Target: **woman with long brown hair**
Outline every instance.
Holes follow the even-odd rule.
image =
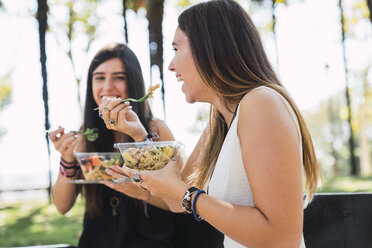
[[[319,175],[318,166],[309,132],[303,118],[294,102],[277,77],[265,53],[258,33],[249,16],[239,4],[231,0],[218,0],[205,2],[192,6],[180,15],[173,42],[175,53],[169,69],[175,73],[178,81],[183,82],[182,89],[188,103],[206,102],[211,104],[210,118],[207,126],[181,173],[176,161],[172,161],[163,169],[156,171],[140,171],[141,185],[146,188],[154,195],[168,200],[170,208],[175,212],[184,211],[191,213],[198,221],[203,219],[225,234],[224,247],[305,247],[302,233],[304,200],[303,179],[306,178],[305,189],[308,202],[316,190]],[[134,171],[123,166],[122,170],[125,175],[133,176]]]
[[[159,135],[157,141],[165,141],[174,140],[172,133],[164,122],[153,117],[148,102],[137,103],[130,105],[121,103],[121,99],[142,97],[145,93],[144,81],[139,61],[131,49],[124,44],[116,43],[103,47],[95,56],[90,65],[88,73],[84,118],[82,130],[89,128],[99,128],[99,138],[93,142],[88,142],[72,133],[68,133],[61,127],[50,134],[50,138],[56,148],[61,154],[61,163],[65,165],[65,172],[62,168],[53,189],[53,201],[59,212],[64,214],[72,208],[78,195],[82,193],[85,198],[85,211],[83,228],[78,247],[107,247],[128,248],[151,247],[157,248],[188,247],[190,243],[203,248],[212,236],[214,244],[222,242],[216,236],[222,236],[219,232],[209,225],[198,225],[197,230],[203,235],[199,244],[193,241],[199,238],[196,234],[190,240],[182,235],[184,226],[193,226],[195,222],[190,222],[191,218],[165,211],[166,206],[163,201],[151,196],[150,191],[144,191],[132,184],[89,184],[82,187],[75,184],[67,183],[68,180],[81,178],[81,173],[77,169],[73,151],[92,152],[114,152],[113,143],[124,142],[143,141],[148,133],[155,132]],[[101,109],[99,114],[92,109],[102,105],[108,105],[112,103],[107,108]]]

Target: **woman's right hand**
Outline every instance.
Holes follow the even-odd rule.
[[[65,128],[58,126],[60,127],[49,134],[51,142],[53,143],[56,150],[60,152],[62,158],[67,162],[71,162],[75,161],[75,158],[73,154],[74,149],[77,143],[77,138],[75,134],[73,133],[64,133]]]
[[[126,134],[132,137],[136,141],[143,141],[147,134],[146,130],[139,119],[137,115],[132,109],[132,107],[129,102],[122,103],[120,98],[111,98],[103,97],[103,101],[98,108],[102,115],[102,118],[106,125],[107,129],[115,130]]]

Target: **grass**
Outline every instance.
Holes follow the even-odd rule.
[[[334,178],[324,179],[324,183],[322,188],[319,189],[319,192],[325,193],[328,192],[334,193],[337,192],[372,192],[372,177],[358,177],[344,176],[340,176]]]
[[[47,201],[39,201],[29,201],[5,204],[1,202],[0,213],[0,247],[19,246],[25,246],[51,244],[65,244],[76,245],[80,236],[82,228],[82,222],[84,210],[82,202],[79,200],[71,210],[65,215],[61,215],[56,209],[54,205],[50,205]]]
[[[0,247],[41,245],[52,244],[64,244],[77,245],[81,233],[84,208],[82,201],[79,198],[74,207],[65,216],[58,213],[54,205],[49,205],[48,202],[39,200],[31,201],[26,201],[14,203],[5,203],[0,202]],[[355,177],[345,177],[347,176],[329,179],[325,179],[323,187],[318,192],[372,192],[372,177],[365,178]]]

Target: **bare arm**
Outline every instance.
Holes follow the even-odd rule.
[[[303,194],[302,189],[302,167],[299,142],[296,127],[281,99],[272,92],[258,91],[246,95],[241,102],[238,130],[238,135],[241,146],[244,166],[252,191],[255,207],[245,206],[238,206],[205,194],[200,195],[196,204],[196,210],[199,215],[220,231],[243,245],[251,247],[299,247],[301,240],[303,216],[302,201]],[[145,172],[142,176],[145,185],[155,196],[172,199],[180,204],[184,193],[191,186],[181,180],[181,176],[173,164],[168,164],[165,168],[154,172]],[[166,181],[160,180],[166,176]]]
[[[53,187],[52,196],[53,194],[53,202],[60,213],[63,214],[67,213],[73,206],[80,191],[80,187],[76,184],[70,184],[65,181],[67,180],[80,178],[79,177],[80,174],[73,178],[66,178],[60,173],[56,182]]]
[[[67,180],[76,179],[80,177],[80,172],[79,170],[75,177],[71,178],[66,178],[59,172],[58,178],[52,189],[53,202],[60,213],[63,214],[67,213],[73,206],[80,191],[81,187],[75,184],[70,184],[66,182]],[[61,157],[68,162],[73,162],[75,159],[73,152],[78,143],[82,141],[81,137],[76,138],[73,133],[64,134],[61,128],[50,134],[51,140],[57,150],[61,153]],[[58,139],[57,134],[61,135]]]
[[[206,195],[201,195],[196,204],[196,209],[202,217],[225,234],[239,242],[250,247],[299,247],[301,239],[303,215],[302,202],[302,168],[299,144],[296,127],[280,98],[272,92],[260,91],[245,96],[241,104],[238,132],[239,139],[241,144],[244,167],[250,183],[256,207],[244,207],[231,204]]]

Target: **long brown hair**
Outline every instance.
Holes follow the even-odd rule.
[[[129,97],[136,99],[142,97],[145,93],[145,88],[143,76],[140,64],[136,56],[131,49],[124,44],[120,43],[113,43],[102,48],[94,57],[90,65],[88,73],[85,105],[84,112],[83,131],[87,128],[98,128],[99,132],[99,138],[93,142],[84,142],[83,150],[87,152],[113,152],[114,150],[113,146],[115,142],[114,137],[114,131],[107,129],[102,119],[100,119],[96,111],[92,110],[98,106],[93,97],[92,85],[93,71],[100,65],[110,59],[117,58],[121,60],[125,68],[125,72],[127,77],[127,91]],[[83,193],[85,197],[86,212],[94,216],[96,216],[100,214],[102,206],[103,192],[103,185],[85,185],[83,188]],[[147,101],[140,103],[132,103],[133,110],[137,115],[147,131],[149,131],[149,124],[153,117],[152,113]],[[129,142],[134,140],[128,136],[123,138],[123,141]]]
[[[303,118],[296,105],[280,82],[266,55],[258,32],[246,11],[237,3],[231,0],[217,0],[197,4],[184,11],[178,18],[179,27],[188,37],[192,53],[198,72],[206,85],[221,99],[228,110],[235,112],[227,106],[239,103],[243,96],[255,88],[262,86],[270,87],[280,93],[291,105],[298,119],[302,138],[303,158],[303,164],[306,177],[306,190],[309,195],[308,199],[311,199],[312,195],[316,190],[319,173],[318,165],[310,135]],[[227,124],[220,112],[211,106],[209,122],[203,136],[203,147],[195,170],[189,179],[199,187],[203,187],[209,179],[213,170],[224,140],[228,130]]]

